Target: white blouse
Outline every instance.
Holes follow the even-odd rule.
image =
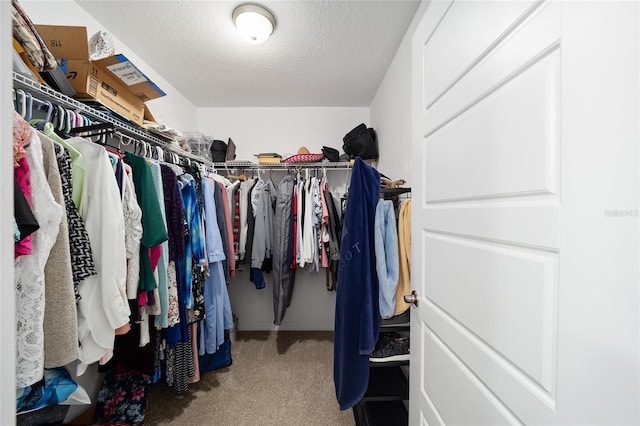
[[[32,209],[40,227],[32,236],[32,254],[17,257],[15,264],[16,318],[17,334],[16,387],[23,388],[33,384],[43,378],[44,368],[44,328],[45,293],[44,270],[51,249],[56,241],[62,217],[63,209],[55,200],[45,176],[41,143],[36,131],[32,129],[29,146],[26,150],[30,169]]]
[[[129,322],[130,310],[126,293],[126,260],[125,229],[122,203],[120,193],[108,155],[103,147],[80,138],[72,138],[67,141],[83,154],[87,169],[93,172],[85,174],[84,190],[87,196],[83,217],[92,247],[97,274],[80,282],[78,288],[82,298],[78,304],[78,335],[80,342],[80,354],[77,375],[83,374],[89,365],[99,360],[106,361],[110,358],[114,345],[115,331]]]

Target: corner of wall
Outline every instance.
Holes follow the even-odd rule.
[[[412,74],[411,43],[413,34],[418,24],[424,15],[429,4],[429,0],[423,0],[418,9],[382,81],[370,106],[370,124],[376,131],[379,146],[380,158],[378,168],[381,172],[395,179],[401,178],[410,179],[410,175],[400,176],[397,174],[410,170],[411,166],[411,159],[409,154],[411,150],[412,102]]]
[[[0,310],[0,320],[3,328],[0,334],[0,340],[4,343],[3,348],[0,352],[0,378],[2,376],[0,394],[4,396],[0,400],[0,424],[5,425],[14,424],[16,420],[15,387],[15,305],[14,291],[8,291],[3,295]],[[0,92],[2,96],[0,103],[0,141],[5,142],[12,140],[12,118],[13,108],[11,104],[9,95],[12,87],[12,71],[11,24],[10,1],[0,1],[0,42],[4,48],[0,49]],[[0,269],[2,273],[2,282],[6,284],[14,282],[13,260],[13,196],[13,186],[5,184],[0,186]],[[12,182],[13,162],[12,143],[0,143],[0,182]]]

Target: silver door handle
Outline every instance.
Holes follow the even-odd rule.
[[[403,296],[405,303],[411,304],[412,305],[416,307],[418,306],[418,301],[419,299],[417,294],[415,290],[409,295],[405,295]]]

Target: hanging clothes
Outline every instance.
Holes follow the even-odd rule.
[[[239,250],[239,259],[243,261],[246,255],[246,251],[248,228],[248,219],[251,211],[250,209],[248,197],[251,189],[256,182],[253,180],[248,180],[241,183],[239,190],[239,212],[240,218],[239,241],[238,252]]]
[[[202,287],[204,283],[198,269],[202,267],[205,261],[204,240],[201,224],[200,209],[196,189],[195,179],[190,174],[185,174],[180,177],[179,183],[181,187],[181,191],[183,206],[188,233],[187,241],[185,247],[185,254],[183,259],[181,265],[185,278],[185,307],[190,311],[188,315],[188,321],[192,322],[201,320],[204,314],[204,300],[202,294]]]
[[[253,241],[255,230],[255,213],[253,210],[252,198],[253,196],[253,191],[258,180],[258,179],[251,180],[251,184],[248,189],[247,198],[247,228],[245,254],[245,263],[251,265],[253,245]]]
[[[262,272],[265,263],[271,262],[272,253],[273,219],[274,210],[273,207],[276,197],[276,192],[272,182],[259,179],[254,188],[252,194],[252,207],[255,213],[255,226],[252,251],[251,264],[252,280],[257,288],[264,288],[265,284]],[[270,272],[269,265],[265,269]]]
[[[108,156],[102,147],[81,138],[71,138],[66,141],[79,151],[84,158],[87,169],[93,172],[85,174],[84,189],[93,196],[87,197],[84,220],[91,243],[96,267],[98,274],[87,278],[79,284],[80,300],[78,304],[78,335],[81,346],[78,369],[78,375],[83,374],[88,366],[104,357],[110,358],[114,344],[115,330],[129,323],[130,310],[126,296],[126,249],[125,245],[123,208],[119,191]]]
[[[27,238],[39,229],[39,225],[30,204],[15,176],[14,179],[14,221],[16,229],[19,235],[15,242],[15,257],[26,254],[26,247],[19,248],[19,243]],[[23,166],[21,171],[23,174],[28,167],[28,165],[26,158],[19,161]],[[29,237],[29,246],[31,241]],[[30,253],[30,245],[28,250]]]
[[[152,311],[148,309],[147,314],[155,316],[154,321],[155,327],[164,328],[168,327],[168,265],[169,261],[168,248],[168,231],[167,234],[167,241],[161,242],[161,252],[156,272],[158,297],[155,302],[158,304],[159,310]],[[166,230],[167,225],[161,169],[159,163],[153,162],[150,165],[152,173],[159,206],[163,222]]]
[[[233,237],[233,230],[231,214],[229,207],[230,205],[230,201],[228,197],[228,193],[226,189],[222,183],[218,183],[219,187],[220,186],[223,203],[222,203],[225,220],[223,225],[225,226],[226,230],[227,239],[228,255],[227,259],[229,266],[229,273],[230,277],[234,277],[236,268],[235,261],[235,257]]]
[[[236,265],[236,270],[242,270],[242,267],[240,265],[240,257],[239,252],[240,240],[240,193],[239,186],[235,192],[234,190],[233,197],[233,208],[232,215],[233,235],[234,249]]]
[[[31,385],[43,378],[45,357],[44,347],[45,283],[45,265],[51,249],[55,244],[59,230],[63,212],[62,207],[56,202],[46,179],[43,161],[43,153],[39,137],[33,129],[29,129],[30,133],[26,157],[19,161],[28,161],[30,167],[30,180],[32,184],[32,200],[33,212],[40,226],[31,245],[31,255],[16,258],[14,271],[16,306],[16,387],[23,388]]]
[[[140,242],[143,234],[142,219],[142,211],[138,203],[132,174],[134,174],[130,165],[124,164],[123,207],[123,214],[125,221],[125,242],[127,262],[127,277],[126,286],[128,299],[137,299],[138,288],[140,279]]]
[[[303,224],[304,222],[304,191],[305,181],[298,174],[296,182],[294,198],[296,203],[295,209],[297,218],[296,223],[296,244],[295,242],[296,250],[296,268],[300,265],[302,257]]]
[[[66,141],[62,139],[55,133],[53,123],[45,123],[43,130],[43,134],[61,145],[68,152],[71,159],[72,175],[72,199],[81,216],[84,215],[84,203],[86,200],[86,195],[84,191],[85,175],[85,162],[81,153]]]
[[[141,239],[140,260],[140,281],[138,287],[139,290],[146,291],[152,290],[157,287],[150,256],[150,249],[159,245],[168,239],[167,234],[159,204],[155,191],[155,186],[151,170],[145,158],[127,152],[124,158],[125,162],[130,165],[133,171],[133,176],[137,199],[138,203],[141,208],[143,213],[142,217],[143,235]]]
[[[411,200],[407,199],[402,202],[400,209],[398,220],[398,235],[399,257],[399,276],[396,294],[395,316],[405,312],[410,308],[410,304],[404,302],[403,296],[411,293],[411,279],[410,275],[411,269]]]
[[[319,200],[321,208],[319,241],[320,255],[320,261],[323,268],[329,268],[329,253],[328,255],[330,237],[328,228],[329,226],[329,212],[326,201],[326,192],[329,191],[326,176],[323,176],[320,181],[319,190]]]
[[[227,186],[226,189],[230,218],[230,243],[233,248],[234,262],[234,272],[237,268],[235,260],[239,259],[239,212],[236,208],[238,200],[236,200],[237,195],[239,199],[239,191],[241,183],[240,179]]]
[[[290,269],[293,256],[292,238],[293,224],[293,203],[294,181],[292,176],[286,175],[278,185],[276,192],[276,205],[273,228],[273,270],[272,274],[273,286],[274,324],[280,325],[291,302],[295,278],[295,269]]]
[[[216,215],[216,208],[212,183],[205,178],[202,182],[204,197],[205,224],[207,245],[207,256],[209,264],[210,275],[207,280],[204,289],[205,318],[202,324],[199,343],[199,356],[216,353],[218,347],[224,343],[224,330],[232,327],[233,322],[230,303],[222,262],[224,258],[224,252]]]
[[[62,208],[58,234],[47,259],[44,271],[45,281],[44,341],[45,361],[45,368],[61,367],[75,360],[78,356],[77,313],[75,307],[75,293],[74,288],[67,216],[66,209]],[[55,201],[60,207],[65,206],[65,199],[53,141],[41,134],[36,132],[41,142],[43,158],[43,164],[48,183]]]
[[[398,237],[393,202],[389,200],[379,200],[376,208],[375,217],[375,230],[374,234],[375,244],[376,268],[379,285],[379,309],[381,318],[386,319],[390,318],[395,314],[396,300],[396,294],[398,279]]]
[[[176,261],[184,256],[184,239],[185,231],[184,227],[185,223],[183,208],[176,174],[168,165],[161,165],[162,179],[168,236],[168,256],[169,260],[167,268],[168,284],[168,302],[167,323],[169,328],[179,323],[179,314],[178,285],[176,271]]]
[[[31,234],[35,232],[39,229],[39,225],[32,210],[31,193],[30,168],[28,164],[26,147],[28,147],[32,133],[29,125],[22,118],[18,113],[14,111],[13,126],[14,176],[14,219],[20,232],[20,238],[16,240],[14,248],[14,258],[31,253]]]
[[[228,232],[224,210],[223,190],[225,191],[216,181],[212,182],[214,190],[214,197],[216,208],[216,217],[221,238],[225,257],[223,261],[223,268],[225,277],[225,281],[228,281],[230,277],[230,264],[228,260],[230,254]]]
[[[68,224],[68,232],[69,236],[71,265],[73,278],[74,290],[76,301],[80,300],[80,295],[78,289],[79,282],[86,278],[97,274],[95,264],[88,234],[86,230],[85,224],[72,198],[72,165],[70,155],[67,149],[59,145],[55,145],[58,167],[60,172]]]
[[[325,200],[327,204],[327,208],[329,213],[329,267],[326,272],[326,283],[327,290],[331,291],[336,290],[337,286],[338,272],[338,267],[340,255],[340,246],[342,231],[342,225],[341,216],[338,214],[333,196],[330,191],[326,191],[325,196]]]
[[[169,326],[166,330],[165,335],[167,346],[165,357],[165,379],[167,384],[179,393],[188,390],[188,383],[195,373],[185,301],[186,295],[185,270],[182,264],[186,253],[185,240],[187,233],[187,224],[180,187],[182,186],[173,170],[165,165],[161,165],[169,239],[169,255],[170,261],[168,266],[169,286],[169,301],[168,322]]]
[[[18,185],[22,194],[27,202],[27,207],[23,204],[17,204],[22,210],[16,210],[15,214],[18,219],[21,212],[23,217],[29,217],[29,210],[33,216],[32,204],[31,169],[27,156],[26,148],[29,146],[32,135],[32,130],[28,123],[26,123],[18,113],[14,111],[13,128],[14,162],[14,178]],[[21,240],[15,244],[15,257],[31,254],[32,250],[31,239],[31,232],[27,232],[28,227],[21,231]],[[34,223],[30,224],[29,228],[35,232],[39,225],[37,219]],[[15,201],[19,202],[22,200],[18,197]],[[19,226],[22,221],[18,221]],[[27,224],[32,221],[28,220]]]
[[[320,270],[320,249],[319,245],[320,237],[320,230],[322,218],[322,208],[320,198],[319,180],[314,176],[311,181],[312,213],[312,238],[311,242],[313,246],[313,260],[309,270],[316,272]]]
[[[337,399],[342,410],[350,408],[361,400],[365,393],[369,378],[369,355],[374,349],[378,337],[380,321],[378,304],[379,290],[375,267],[374,238],[374,228],[375,212],[379,196],[380,178],[379,173],[358,157],[355,161],[349,188],[349,202],[345,214],[342,237],[335,316],[334,353],[334,379]]]
[[[310,270],[313,270],[313,264],[315,252],[314,247],[314,219],[315,211],[312,192],[313,191],[311,179],[307,179],[304,183],[302,190],[303,209],[302,212],[302,241],[301,246],[299,266],[303,267],[307,264],[311,264]]]

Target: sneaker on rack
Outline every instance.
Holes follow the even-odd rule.
[[[410,309],[407,309],[406,311],[400,314],[391,317],[387,319],[381,318],[380,328],[390,327],[405,326],[410,326]]]
[[[371,354],[369,358],[370,362],[381,362],[404,361],[409,360],[409,337],[404,337],[397,333],[394,332],[390,333],[380,333],[375,349]]]

